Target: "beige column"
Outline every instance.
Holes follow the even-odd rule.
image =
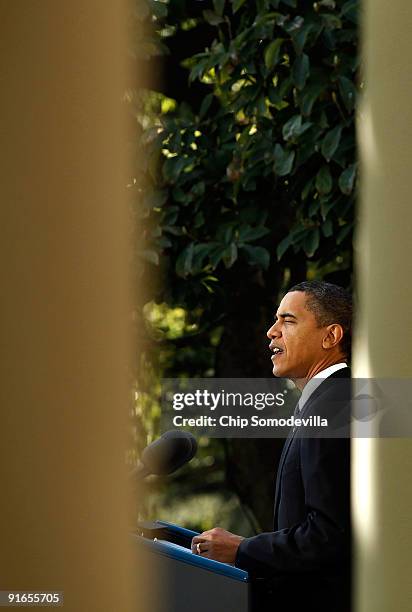
[[[132,594],[138,570],[130,564],[128,545],[129,503],[124,460],[127,442],[130,377],[130,310],[128,238],[130,234],[125,188],[127,174],[125,117],[121,102],[126,83],[126,3],[112,0],[42,0],[38,2],[0,0],[0,123],[1,145],[0,176],[1,381],[0,508],[0,590],[64,591],[64,610],[76,612],[137,610]]]
[[[362,166],[362,183],[359,227],[356,239],[356,256],[358,280],[359,315],[355,353],[355,376],[412,378],[412,261],[411,252],[412,218],[412,43],[410,34],[412,26],[412,4],[404,0],[388,3],[381,0],[367,0],[363,5],[363,58],[365,66],[366,93],[359,115],[358,125]],[[388,612],[412,609],[411,553],[412,549],[411,511],[412,507],[412,440],[408,439],[354,440],[353,483],[353,504],[356,544],[356,610],[360,612]]]

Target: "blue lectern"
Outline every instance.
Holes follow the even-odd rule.
[[[163,521],[154,521],[151,535],[144,529],[132,536],[140,550],[140,558],[144,558],[150,566],[153,579],[149,595],[148,612],[250,612],[250,584],[247,572],[227,564],[208,559],[192,553],[190,547],[191,540],[198,533]]]

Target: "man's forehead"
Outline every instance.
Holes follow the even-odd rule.
[[[297,316],[308,310],[305,308],[306,302],[306,296],[304,292],[293,291],[286,294],[281,301],[277,309],[277,316],[288,313]]]

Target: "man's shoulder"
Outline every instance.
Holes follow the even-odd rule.
[[[327,378],[325,380],[338,378],[339,379],[351,379],[351,370],[350,366],[345,366],[347,367],[342,367],[338,370],[333,373]]]
[[[352,392],[351,369],[347,367],[336,372],[327,378],[324,379],[309,399],[305,408],[305,416],[316,415],[330,419],[336,419],[340,426],[349,425],[351,404]]]
[[[311,396],[310,401],[315,402],[321,400],[326,394],[329,398],[336,396],[337,399],[350,399],[352,387],[351,372],[350,367],[345,367],[335,372],[323,380]]]

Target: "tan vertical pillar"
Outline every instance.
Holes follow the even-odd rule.
[[[65,611],[135,611],[131,585],[137,571],[130,566],[127,539],[129,509],[124,462],[127,441],[130,363],[128,260],[127,242],[130,231],[125,197],[126,171],[125,123],[121,101],[125,86],[126,44],[126,3],[112,0],[30,1],[0,1],[0,129],[1,139],[0,182],[1,373],[0,516],[0,590],[64,591]]]
[[[363,42],[366,86],[366,94],[359,116],[358,124],[362,162],[363,183],[360,207],[360,225],[357,236],[356,249],[360,311],[355,352],[355,376],[412,378],[412,261],[411,252],[412,218],[412,82],[410,75],[412,60],[412,5],[405,0],[397,0],[389,4],[381,0],[368,0],[364,3]],[[387,440],[358,440],[354,442],[353,483],[353,505],[355,524],[357,573],[356,610],[364,612],[388,612],[412,609],[411,559],[412,543],[411,509],[412,505],[412,439]]]

